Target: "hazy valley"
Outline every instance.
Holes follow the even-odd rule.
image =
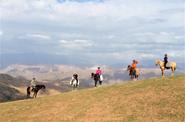
[[[20,65],[16,64],[18,65],[11,65],[5,68],[0,70],[1,76],[0,74],[1,91],[2,91],[6,92],[0,94],[3,99],[0,101],[7,100],[13,100],[21,98],[25,98],[27,85],[28,86],[29,86],[29,82],[34,76],[38,80],[39,84],[43,84],[46,85],[47,90],[45,92],[41,92],[40,91],[39,96],[47,95],[51,95],[58,94],[63,92],[72,91],[71,87],[69,83],[73,74],[76,73],[79,75],[80,85],[79,89],[94,87],[94,82],[92,78],[91,80],[91,73],[96,71],[97,66],[83,68],[74,66],[62,65]],[[117,83],[126,82],[129,80],[128,72],[126,68],[115,68],[104,66],[102,66],[103,73],[104,79],[103,84],[113,84]],[[154,68],[140,68],[140,70],[141,74],[139,78],[140,80],[155,77],[160,77],[161,75],[160,69],[158,67]],[[184,70],[178,70],[177,69],[176,74],[184,74]],[[170,71],[166,71],[166,75],[170,75]]]

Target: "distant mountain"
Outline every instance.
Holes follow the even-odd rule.
[[[119,59],[121,60],[116,60],[113,58],[107,59],[107,60],[102,58],[102,59],[94,57],[92,57],[88,55],[80,54],[76,55],[62,54],[53,54],[35,53],[29,53],[15,54],[11,54],[5,53],[7,54],[0,54],[0,69],[5,68],[8,66],[15,64],[34,65],[57,65],[55,64],[59,65],[64,64],[62,65],[67,65],[72,66],[70,65],[81,67],[90,67],[95,65],[98,64],[104,65],[116,68],[122,68],[122,67],[126,68],[128,64],[130,64],[132,61],[131,57],[125,57],[125,60]],[[139,62],[140,67],[145,68],[155,68],[155,59],[141,58],[143,59],[138,59],[140,63]],[[176,61],[177,63],[177,68],[183,70],[185,70],[185,59],[183,60],[177,60],[173,58],[170,58],[170,61]]]
[[[89,88],[90,87],[94,87],[94,82],[92,78],[91,80],[91,74],[93,71],[94,73],[97,68],[97,66],[89,67],[80,67],[68,65],[21,65],[15,64],[17,65],[11,65],[5,68],[0,70],[0,73],[4,74],[0,74],[1,88],[9,90],[10,89],[18,90],[19,91],[13,93],[21,93],[25,95],[26,95],[26,87],[30,85],[29,81],[34,77],[37,79],[39,84],[43,84],[46,85],[47,90],[45,93],[39,92],[39,96],[42,95],[51,95],[69,91],[71,91],[71,87],[69,83],[73,74],[76,73],[79,75],[80,86],[79,89]],[[127,82],[130,78],[126,69],[127,68],[114,68],[103,65],[105,66],[101,66],[103,73],[104,79],[103,84],[111,84],[123,82]],[[157,68],[140,68],[140,74],[139,79],[145,79],[153,77],[160,77],[161,73],[159,67]],[[182,70],[177,69],[176,73],[174,74],[184,74],[185,72]],[[170,71],[166,71],[166,75],[170,76],[171,72]],[[8,96],[12,96],[9,94],[5,95]]]
[[[69,65],[20,65],[16,64],[18,65],[11,65],[1,70],[0,71],[2,73],[10,74],[11,75],[15,77],[22,77],[26,79],[30,80],[34,77],[35,77],[39,80],[44,81],[55,81],[68,82],[68,81],[72,76],[75,73],[79,74],[79,78],[83,81],[91,82],[90,74],[96,70],[97,66],[89,67],[81,67]],[[120,80],[121,81],[129,80],[128,72],[127,72],[125,67],[115,68],[104,65],[101,67],[103,71],[105,79],[105,82],[109,83]],[[159,67],[155,67],[157,68],[140,68],[141,76],[140,74],[140,79],[143,79],[151,77],[157,77],[161,75],[161,73]],[[184,70],[177,69],[176,72],[176,74],[181,74],[185,72]],[[168,75],[171,73],[169,69],[166,73]]]
[[[19,91],[20,90],[16,88],[23,86],[23,85],[27,83],[24,82],[20,80],[23,78],[20,78],[16,79],[16,78],[11,76],[7,74],[0,74],[0,102],[2,102],[12,100],[22,99],[25,98],[25,95]]]

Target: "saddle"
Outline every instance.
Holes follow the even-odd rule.
[[[170,69],[170,67],[165,67],[165,69]]]
[[[31,87],[31,91],[33,92],[36,88],[35,87]]]
[[[166,65],[165,69],[170,69],[171,67],[171,63],[169,61]]]

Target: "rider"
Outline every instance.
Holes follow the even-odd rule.
[[[32,90],[36,87],[37,83],[35,76],[30,82]]]
[[[78,74],[74,73],[76,74],[73,75],[76,80],[78,85],[79,85]]]
[[[164,67],[167,68],[166,65],[168,62],[168,58],[167,54],[165,54],[164,61]]]
[[[78,74],[74,73],[76,74],[73,74],[72,80],[71,85],[74,79],[75,80],[76,80],[78,85],[79,85]]]
[[[103,79],[102,71],[99,66],[96,71],[96,74],[99,75],[100,81],[99,80],[101,86]]]
[[[133,70],[133,75],[137,74],[136,73],[137,63],[139,63],[135,60],[134,59],[131,67],[132,72]]]

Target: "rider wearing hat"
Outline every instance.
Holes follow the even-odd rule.
[[[31,81],[30,80],[32,90],[36,87],[37,83],[35,76]]]

